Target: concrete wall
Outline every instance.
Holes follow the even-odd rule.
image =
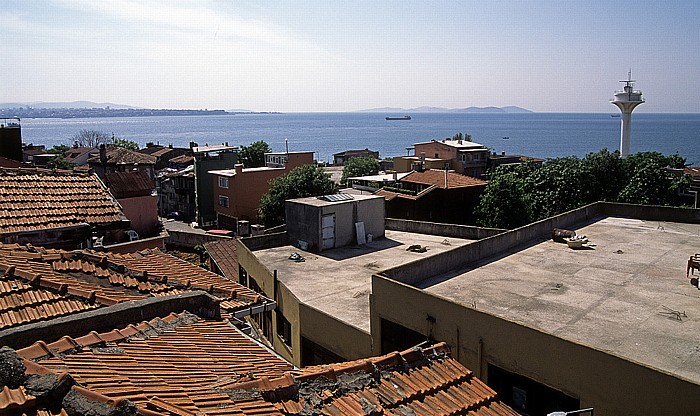
[[[700,209],[663,206],[651,206],[617,203],[599,202],[602,214],[609,216],[655,221],[683,222],[690,223],[700,223]]]
[[[471,263],[492,256],[502,254],[513,248],[522,246],[550,237],[553,228],[566,228],[591,221],[601,214],[600,205],[596,203],[513,230],[482,239],[474,243],[396,267],[382,272],[387,277],[409,284],[414,285],[427,278],[458,268],[467,266]]]
[[[508,230],[502,229],[450,224],[437,223],[431,222],[386,218],[385,222],[387,230],[392,230],[440,236],[478,240],[498,234]]]
[[[198,245],[202,245],[206,242],[217,241],[224,239],[229,239],[232,237],[213,235],[215,234],[210,234],[190,232],[175,230],[168,230],[169,236],[166,241],[167,244],[186,248],[192,248]]]
[[[334,317],[320,311],[305,304],[299,305],[300,331],[302,336],[342,357],[347,360],[354,360],[372,356],[377,354],[372,351],[372,338],[370,334],[350,325],[346,324]]]
[[[315,252],[321,251],[322,241],[321,219],[323,215],[335,214],[335,247],[357,244],[356,236],[355,223],[364,222],[366,235],[371,234],[376,238],[384,236],[384,198],[376,198],[360,199],[317,205],[310,204],[293,200],[286,202],[285,206],[287,222],[287,228],[290,244],[299,246],[299,239],[309,244],[308,250]]]
[[[313,206],[292,201],[285,202],[285,214],[289,243],[295,246],[299,247],[299,240],[304,241],[308,244],[308,251],[319,251],[321,247],[321,219],[319,207]]]
[[[240,238],[240,240],[248,249],[252,251],[269,248],[280,246],[288,244],[288,237],[286,232],[277,232],[279,233],[266,234],[257,236],[247,237]]]
[[[115,244],[103,247],[104,250],[114,253],[131,253],[147,249],[159,248],[160,249],[165,249],[165,242],[169,237],[168,233],[164,232],[160,236],[137,240],[135,241]]]
[[[119,204],[122,206],[124,214],[131,222],[131,228],[137,232],[142,237],[150,237],[157,233],[157,229],[159,221],[158,216],[158,197],[153,195],[118,199]]]
[[[273,322],[272,329],[274,334],[268,338],[277,353],[297,366],[301,366],[301,340],[302,336],[319,345],[330,350],[339,355],[350,360],[371,356],[371,336],[336,319],[302,303],[283,283],[275,278],[275,271],[267,268],[256,258],[254,254],[246,245],[247,241],[238,239],[236,250],[239,265],[245,269],[248,274],[249,278],[253,278],[265,294],[277,303],[277,309],[272,312]],[[277,334],[277,313],[281,313],[290,323],[292,330],[292,345],[290,349]]]
[[[372,279],[371,316],[371,329],[373,345],[381,346],[381,318],[386,319],[428,336],[429,327],[434,340],[447,342],[452,350],[452,355],[480,378],[486,380],[489,363],[539,382],[579,399],[582,408],[594,407],[596,416],[617,415],[641,415],[700,414],[700,386],[693,383],[591,348],[550,335],[514,322],[493,316],[465,305],[461,305],[375,274]],[[429,326],[428,316],[434,318],[434,323]]]
[[[193,291],[177,295],[158,297],[152,297],[147,299],[121,303],[111,306],[36,323],[0,331],[0,345],[6,345],[14,349],[23,348],[39,340],[49,343],[55,341],[64,336],[76,337],[85,335],[92,331],[108,331],[121,328],[131,324],[135,324],[158,317],[164,317],[173,312],[179,313],[185,310],[196,314],[201,317],[220,319],[220,312],[219,301],[208,293],[200,291]]]

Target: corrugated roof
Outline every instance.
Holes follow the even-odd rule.
[[[139,170],[138,171],[106,173],[105,177],[109,187],[114,196],[119,199],[137,196],[150,195],[155,187],[155,182],[150,176],[148,171]]]
[[[8,361],[24,364],[25,374],[17,379],[27,380],[26,375],[50,375],[60,381],[39,400],[33,401],[26,380],[7,394],[0,394],[0,408],[12,406],[28,413],[42,406],[57,405],[72,383],[79,383],[81,387],[72,387],[75,392],[96,402],[110,405],[133,406],[132,413],[174,415],[218,414],[237,415],[286,415],[309,414],[344,415],[380,415],[384,414],[443,415],[469,414],[492,415],[518,415],[515,411],[500,402],[496,393],[450,356],[448,347],[443,343],[425,349],[417,348],[377,357],[336,364],[298,369],[236,330],[224,321],[203,320],[186,311],[104,333],[93,332],[78,338],[64,337],[50,344],[39,342],[17,351],[4,348],[2,352]]]
[[[435,185],[441,188],[446,189],[445,178],[447,175],[447,188],[461,188],[475,186],[485,186],[487,182],[479,179],[459,174],[448,170],[446,174],[444,170],[431,169],[419,172],[415,171],[404,177],[399,181],[402,182],[429,185]]]
[[[0,171],[0,234],[72,226],[86,223],[92,225],[105,225],[126,220],[120,206],[98,178],[94,175],[64,171],[53,171],[35,168],[2,169]]]
[[[180,155],[169,160],[170,163],[177,164],[185,164],[183,165],[192,164],[194,161],[194,157],[189,155]]]
[[[239,268],[236,251],[236,239],[231,239],[229,240],[223,240],[204,243],[204,246],[208,253],[211,259],[213,259],[225,277],[237,281],[239,277]]]

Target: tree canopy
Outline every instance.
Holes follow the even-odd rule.
[[[286,174],[274,179],[270,183],[270,189],[267,193],[263,195],[260,201],[260,218],[267,227],[279,225],[285,223],[285,201],[289,199],[324,195],[337,193],[338,189],[337,185],[330,180],[330,175],[325,172],[322,168],[308,164],[295,168]]]
[[[103,143],[106,144],[111,142],[111,136],[104,132],[95,130],[81,129],[79,132],[72,136],[71,140],[79,147],[96,147]]]
[[[137,151],[139,150],[139,144],[134,141],[133,141],[126,139],[117,138],[113,138],[111,141],[112,144],[118,147],[122,147],[130,150]]]
[[[665,156],[657,152],[636,153],[622,160],[617,153],[604,149],[596,153],[590,153],[583,158],[569,157],[549,159],[540,166],[530,163],[508,166],[499,166],[493,173],[475,212],[479,225],[503,228],[514,228],[598,201],[611,201],[641,204],[680,205],[684,202],[677,192],[688,184],[688,178],[670,175],[666,168],[683,168],[685,160],[678,155]]]
[[[458,132],[454,136],[453,134],[452,140],[463,140],[471,142],[472,141],[472,137],[470,134]]]
[[[255,142],[248,146],[241,146],[238,155],[239,162],[243,164],[247,168],[265,166],[265,159],[264,154],[271,152],[270,146],[264,141],[260,140]]]
[[[373,158],[365,157],[355,157],[345,161],[340,183],[344,186],[347,182],[347,178],[371,175],[376,175],[379,171],[380,166],[379,161]]]

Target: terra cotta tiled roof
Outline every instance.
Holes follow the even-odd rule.
[[[239,275],[239,266],[237,261],[236,248],[236,239],[233,239],[208,242],[204,244],[204,246],[210,257],[220,269],[224,276],[230,279],[238,281]]]
[[[106,152],[107,164],[112,165],[124,165],[122,164],[131,165],[135,164],[142,165],[154,165],[157,157],[120,147],[116,146],[108,146]],[[89,157],[88,163],[92,165],[96,164],[100,164],[100,154]]]
[[[220,307],[225,311],[234,312],[262,303],[265,299],[255,292],[239,284],[157,250],[151,250],[128,254],[118,254],[95,252],[90,250],[76,251],[67,251],[0,243],[0,330],[59,317],[97,308],[149,297],[173,295],[196,289],[208,291],[220,300]]]
[[[64,227],[87,223],[91,225],[103,225],[126,220],[120,206],[98,178],[94,175],[32,168],[21,168],[17,169],[0,169],[0,234]]]
[[[0,369],[14,368],[14,378],[1,373],[0,380],[28,380],[16,369],[24,366],[25,375],[54,375],[54,387],[63,384],[61,391],[72,390],[97,402],[131,407],[132,413],[174,415],[286,415],[309,414],[342,415],[518,415],[512,409],[501,403],[493,391],[450,356],[447,346],[443,343],[425,349],[415,348],[378,357],[299,370],[241,333],[224,321],[204,320],[186,311],[105,333],[92,332],[79,338],[66,337],[49,344],[40,342],[16,351],[4,347],[0,352],[11,365]],[[25,381],[8,386],[8,394],[0,394],[0,408],[14,405],[16,409],[31,411],[57,398],[32,401],[32,384]],[[64,407],[72,402],[64,398],[61,403]]]
[[[400,182],[414,183],[428,185],[435,185],[441,188],[446,188],[445,179],[446,174],[444,170],[431,169],[420,172],[416,171],[409,174],[402,178]],[[454,172],[448,171],[447,174],[447,188],[459,188],[475,186],[485,186],[487,182],[479,179],[459,174]]]
[[[149,196],[155,187],[155,182],[150,176],[148,171],[142,170],[137,171],[121,172],[114,172],[105,174],[106,181],[113,195],[118,199],[136,196]]]

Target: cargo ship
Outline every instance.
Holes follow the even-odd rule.
[[[411,120],[411,116],[407,115],[406,116],[398,117],[385,117],[386,120]]]

